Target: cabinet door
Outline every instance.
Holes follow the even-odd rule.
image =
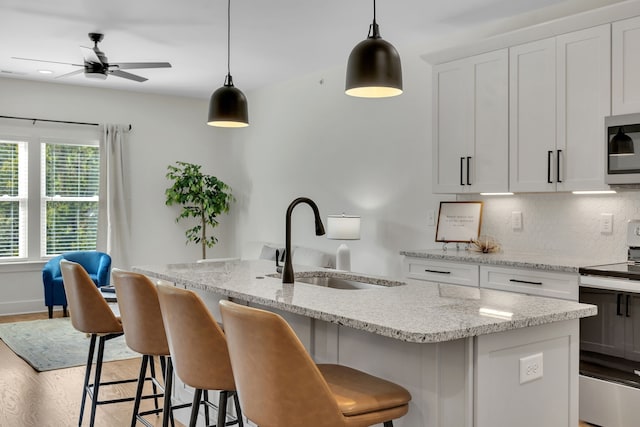
[[[557,191],[598,190],[608,188],[604,182],[604,143],[605,139],[604,124],[604,117],[610,115],[610,55],[611,45],[609,24],[563,35],[557,38],[557,102],[558,110],[556,150]]]
[[[469,76],[471,70],[468,65],[468,60],[465,59],[435,66],[433,70],[433,189],[434,193],[460,193],[465,191],[466,177],[467,142],[470,138],[470,108],[469,95],[471,91],[469,85],[471,80]]]
[[[638,52],[640,48],[640,16],[612,23],[612,111],[614,115],[640,112],[640,56]]]
[[[625,314],[626,318],[625,331],[626,336],[625,353],[625,358],[634,361],[640,361],[640,294],[625,294]]]
[[[552,38],[513,47],[509,51],[510,73],[510,120],[510,190],[517,192],[534,192],[555,191],[556,187],[554,169],[556,151],[556,40]]]
[[[580,319],[580,346],[581,350],[591,351],[618,357],[624,357],[625,349],[625,325],[623,293],[582,287],[580,289],[580,302],[587,304],[592,304],[597,306],[598,310],[597,316],[587,317]]]
[[[473,139],[471,145],[469,168],[470,184],[469,190],[473,192],[507,192],[509,188],[508,183],[508,78],[508,50],[504,49],[471,58],[471,66],[473,71],[472,112]]]

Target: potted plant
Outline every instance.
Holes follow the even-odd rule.
[[[169,165],[166,177],[173,181],[173,185],[165,190],[167,207],[178,203],[183,206],[176,222],[183,218],[195,218],[199,223],[185,231],[187,243],[192,242],[202,244],[202,258],[206,260],[206,247],[213,247],[218,240],[214,235],[207,236],[207,225],[214,229],[218,224],[217,218],[220,214],[229,212],[230,204],[234,200],[229,186],[214,176],[203,174],[200,165],[177,161],[175,165]]]

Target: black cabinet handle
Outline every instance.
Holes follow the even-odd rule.
[[[444,274],[451,274],[451,272],[449,271],[441,271],[435,270],[425,269],[425,272],[429,273]]]
[[[561,161],[560,157],[561,157],[562,150],[558,149],[557,152],[557,160],[556,158],[557,166],[557,177],[556,181],[559,183],[562,183],[562,180],[560,179],[561,175],[560,170]]]
[[[463,179],[464,160],[464,157],[461,157],[460,160],[460,185],[465,185]]]
[[[629,294],[627,294],[626,297],[625,312],[625,316],[627,317],[631,317],[629,312],[630,302],[631,295]]]
[[[621,308],[621,304],[622,294],[617,294],[617,302],[616,315],[618,316],[622,316]]]
[[[510,279],[509,281],[514,283],[518,283],[536,285],[543,285],[543,282],[537,282],[529,281],[514,279]]]
[[[548,172],[547,177],[548,183],[553,183],[552,179],[551,178],[551,166],[553,151],[548,151]]]
[[[471,185],[470,178],[470,163],[471,157],[466,157],[466,168],[467,166],[466,177],[467,185]]]

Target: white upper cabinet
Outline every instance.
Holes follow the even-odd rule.
[[[640,16],[612,23],[612,111],[614,115],[634,113],[640,113]]]
[[[599,26],[510,48],[510,190],[516,192],[529,192],[595,190],[604,189],[604,117],[610,114],[610,48],[611,44],[610,25]]]
[[[610,24],[600,26],[559,36],[557,40],[557,130],[556,145],[557,177],[557,191],[600,190],[609,188],[604,182],[605,160],[605,140],[604,117],[611,114],[611,68],[610,64],[611,52],[611,35]]]
[[[435,193],[492,192],[508,192],[508,50],[504,49],[435,66],[433,72],[434,104],[433,189]]]
[[[510,190],[516,192],[555,191],[554,159],[556,144],[556,50],[555,38],[532,42],[510,48]]]

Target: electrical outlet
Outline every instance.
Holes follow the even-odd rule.
[[[512,230],[515,231],[522,230],[523,226],[522,219],[522,212],[520,211],[513,211],[511,214],[511,220]]]
[[[520,385],[534,380],[543,377],[543,353],[538,353],[526,357],[520,358]]]
[[[430,226],[435,226],[435,211],[433,210],[429,210],[427,213],[427,225]]]
[[[611,234],[613,231],[613,214],[609,213],[601,213],[600,218],[600,232],[603,234]]]

